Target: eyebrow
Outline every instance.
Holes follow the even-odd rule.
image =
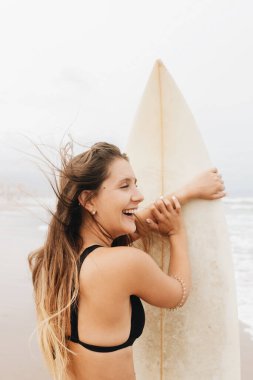
[[[137,179],[134,177],[127,177],[122,179],[117,183],[121,183],[121,182],[134,180],[135,184],[137,183]]]

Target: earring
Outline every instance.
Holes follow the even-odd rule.
[[[96,213],[96,211],[94,210],[92,210],[92,215],[95,215]]]

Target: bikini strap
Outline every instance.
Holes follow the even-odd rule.
[[[90,253],[94,250],[99,247],[103,247],[100,245],[93,245],[88,247],[80,254],[82,255],[80,255],[77,263],[78,267],[78,274],[80,271],[81,267],[83,263],[83,262],[88,255]]]

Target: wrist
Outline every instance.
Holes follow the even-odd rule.
[[[174,232],[174,231],[168,233],[168,235],[170,242],[173,242],[175,239],[175,241],[179,239],[182,240],[180,239],[186,238],[186,231],[184,227],[181,228],[181,229]]]
[[[194,198],[194,194],[189,190],[191,189],[183,188],[179,190],[178,190],[172,194],[178,199],[178,200],[181,206],[182,206],[187,203],[192,199]],[[166,196],[167,200],[171,201],[171,196],[173,195],[170,195]]]
[[[183,204],[184,204],[190,201],[195,198],[195,195],[192,189],[191,189],[187,186],[185,186],[185,187],[181,189],[178,193],[179,193],[179,198],[180,196],[183,200]]]

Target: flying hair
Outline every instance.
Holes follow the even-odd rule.
[[[77,265],[83,244],[80,229],[84,216],[82,209],[79,204],[78,197],[83,190],[91,190],[91,196],[97,192],[108,175],[110,164],[117,158],[128,160],[127,155],[114,145],[104,142],[97,142],[89,148],[75,156],[73,152],[73,142],[69,142],[59,148],[60,166],[55,165],[44,153],[40,147],[36,146],[53,177],[53,181],[45,174],[56,196],[56,206],[54,211],[50,210],[51,217],[46,238],[43,246],[29,254],[28,259],[32,277],[37,318],[37,329],[40,346],[47,365],[54,380],[69,380],[69,374],[68,367],[70,356],[74,354],[68,347],[68,337],[70,333],[70,311],[72,303],[77,302],[79,289]],[[117,238],[112,242],[112,246],[124,246],[133,244],[128,234]],[[145,226],[139,221],[140,232],[144,234]],[[143,237],[144,246],[146,244]]]

